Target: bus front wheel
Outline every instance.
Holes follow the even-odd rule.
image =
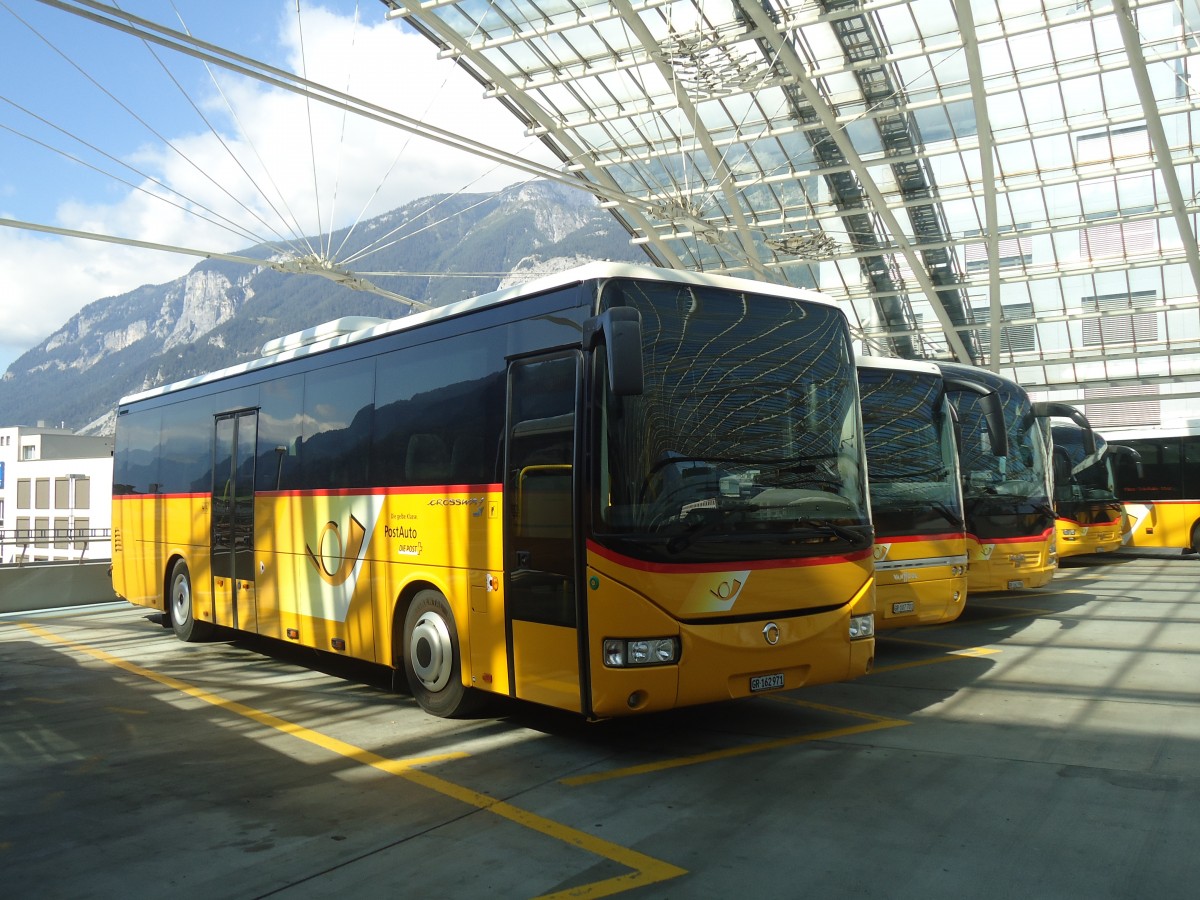
[[[460,645],[452,611],[445,597],[436,590],[421,590],[413,599],[405,616],[404,631],[404,665],[407,681],[414,698],[427,713],[444,718],[466,716],[478,707],[478,695],[462,683]]]
[[[189,570],[184,560],[178,560],[172,569],[168,597],[168,611],[172,627],[177,637],[186,642],[198,642],[206,639],[211,633],[211,623],[197,621],[194,616],[193,596]]]

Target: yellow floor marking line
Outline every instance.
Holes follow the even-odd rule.
[[[769,698],[776,701],[868,719],[869,723],[791,737],[778,739],[637,765],[609,771],[560,779],[559,783],[570,786],[581,786],[621,778],[638,776],[662,771],[748,755],[796,745],[907,725],[912,723],[905,720],[888,718],[872,714],[793,699],[780,695]]]
[[[880,640],[886,643],[897,643],[924,646],[955,651],[978,650],[978,647],[955,644],[944,642],[920,640],[913,638],[894,636],[888,636],[888,637],[877,640],[877,649]]]
[[[916,660],[884,666],[875,666],[872,670],[871,675],[950,662],[966,658],[981,658],[1002,652],[997,649],[977,647],[952,650],[944,655],[924,660]]]
[[[910,724],[909,722],[859,710],[819,703],[811,700],[797,698],[784,694],[768,694],[764,698],[789,705],[865,719],[871,721],[883,723]]]
[[[564,900],[568,898],[599,898],[686,875],[687,870],[602,839],[421,770],[418,766],[469,756],[463,752],[409,758],[404,760],[390,759],[194,686],[168,675],[145,668],[99,649],[71,640],[41,627],[26,623],[17,623],[23,628],[47,641],[59,644],[246,718],[344,757],[404,779],[502,818],[556,840],[630,868],[630,873],[541,896],[535,900]]]

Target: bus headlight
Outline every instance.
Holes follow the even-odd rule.
[[[678,661],[680,644],[676,637],[667,638],[603,639],[604,664],[609,667],[625,667],[672,664]]]
[[[873,614],[850,616],[849,635],[852,640],[867,638],[874,636],[874,628]]]

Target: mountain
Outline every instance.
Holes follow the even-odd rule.
[[[24,425],[46,420],[88,433],[111,433],[117,401],[125,395],[255,358],[267,340],[347,315],[398,317],[407,314],[408,306],[376,294],[356,291],[318,276],[281,273],[266,266],[273,251],[260,245],[237,254],[265,261],[261,268],[228,261],[203,261],[181,278],[90,303],[51,336],[16,360],[0,380],[0,425]],[[329,243],[342,259],[375,242],[382,247],[364,260],[369,270],[411,273],[397,276],[370,276],[369,280],[388,291],[438,306],[526,280],[521,274],[560,270],[597,258],[644,263],[647,257],[630,243],[627,232],[587,194],[550,182],[531,182],[494,194],[437,195],[423,198],[333,235]]]

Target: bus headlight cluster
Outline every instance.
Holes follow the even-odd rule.
[[[849,635],[852,640],[872,637],[874,634],[874,618],[873,614],[850,616]]]
[[[672,664],[679,660],[680,644],[676,637],[659,638],[616,639],[610,638],[603,641],[604,662],[607,667],[625,667]]]
[[[952,576],[961,576],[966,575],[967,571],[967,565],[953,565],[951,568],[951,572]]]

